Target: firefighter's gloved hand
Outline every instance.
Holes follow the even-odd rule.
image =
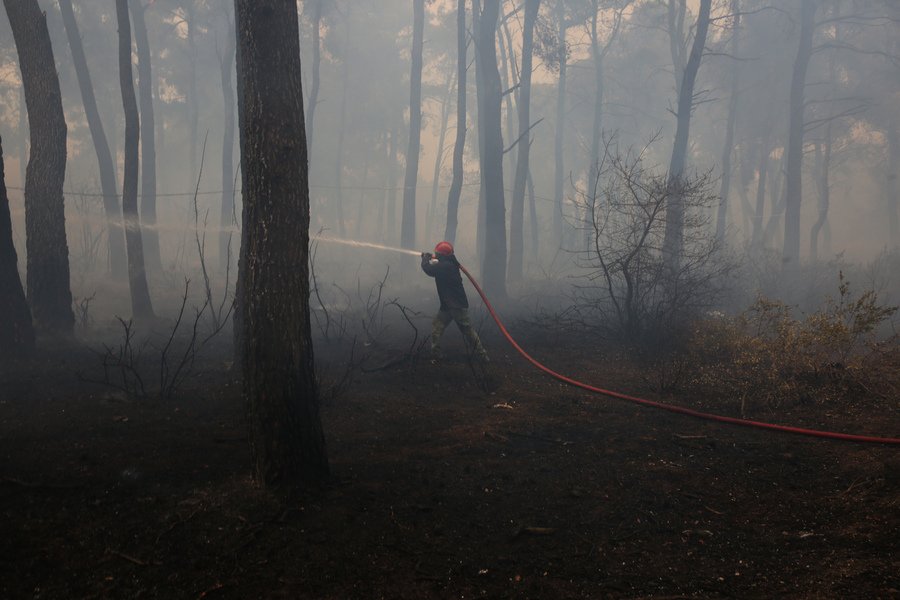
[[[429,260],[429,262],[432,258],[432,254],[427,252],[423,252],[422,254],[421,252],[421,257],[426,260]]]

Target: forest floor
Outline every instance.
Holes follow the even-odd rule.
[[[366,598],[900,598],[900,458],[896,447],[854,444],[726,426],[629,404],[567,387],[535,371],[496,336],[485,336],[492,358],[487,375],[469,366],[455,330],[447,332],[446,358],[437,366],[424,359],[356,375],[349,387],[321,406],[332,475],[327,486],[286,501],[258,488],[251,479],[243,407],[222,348],[200,366],[175,399],[136,401],[75,376],[100,367],[96,355],[70,347],[0,374],[0,598]],[[570,340],[550,339],[533,332],[519,340],[541,359],[575,377],[613,389],[691,406],[692,398],[663,398],[626,362]],[[841,406],[805,405],[752,416],[758,419],[832,430],[895,436],[900,429],[896,398],[892,404],[862,401]],[[323,362],[339,360],[323,351],[317,358]]]

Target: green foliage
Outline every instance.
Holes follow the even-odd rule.
[[[888,323],[899,307],[880,305],[876,292],[871,289],[855,296],[841,272],[837,298],[828,297],[821,309],[803,317],[795,317],[791,307],[779,301],[760,297],[746,312],[734,318],[721,317],[703,320],[696,325],[687,348],[691,370],[688,385],[697,393],[739,399],[742,414],[761,408],[777,408],[786,404],[846,400],[855,394],[867,394],[887,398],[896,397],[899,381],[900,354],[896,336],[879,339],[880,329]]]

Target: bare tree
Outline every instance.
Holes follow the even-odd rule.
[[[153,310],[150,298],[144,262],[142,234],[137,202],[140,126],[137,102],[134,91],[131,55],[131,33],[128,9],[128,0],[116,0],[116,9],[119,38],[119,77],[125,117],[125,130],[123,188],[123,212],[128,260],[129,282],[133,315],[136,320],[145,320],[153,318]]]
[[[683,245],[684,213],[681,196],[678,191],[685,173],[691,117],[694,104],[694,87],[704,51],[710,20],[711,0],[700,0],[699,11],[691,51],[679,82],[678,89],[677,126],[669,169],[669,183],[674,190],[669,196],[666,211],[666,231],[664,245],[664,252],[667,263],[672,270],[677,270]],[[678,35],[675,31],[670,31],[670,36]]]
[[[458,209],[463,180],[463,158],[466,136],[467,112],[466,100],[467,96],[467,42],[465,0],[457,0],[457,111],[456,136],[453,153],[452,180],[448,196],[446,226],[443,239],[454,243],[458,221]]]
[[[63,187],[65,177],[67,128],[64,116],[58,77],[45,15],[35,0],[4,0],[18,55],[27,108],[30,137],[30,153],[25,180],[26,240],[27,265],[26,288],[36,328],[59,333],[70,333],[74,325],[65,221]]]
[[[2,139],[0,139],[0,357],[5,358],[27,355],[34,349],[34,332],[31,316],[18,273],[17,256],[12,237],[12,228],[3,162]]]
[[[141,146],[140,160],[141,172],[140,178],[141,188],[140,214],[142,223],[146,227],[142,232],[143,249],[145,264],[150,272],[158,272],[162,269],[159,236],[156,226],[157,221],[156,200],[157,187],[155,125],[153,98],[154,81],[152,73],[151,54],[145,19],[145,12],[151,5],[141,6],[141,0],[130,0],[131,13],[134,23],[134,34],[138,60],[138,88],[140,112]]]
[[[127,273],[127,264],[123,228],[116,181],[116,171],[97,105],[91,77],[74,13],[71,0],[59,0],[59,6],[67,36],[94,149],[97,156],[101,187],[106,218],[109,260],[111,274],[116,278],[124,278]]]
[[[409,138],[406,156],[406,164],[401,221],[401,246],[405,248],[414,248],[416,241],[416,189],[420,149],[422,112],[421,102],[422,88],[422,72],[424,37],[424,11],[425,0],[414,0],[413,35],[411,55],[409,120]]]
[[[307,153],[300,77],[299,30],[295,3],[278,0],[236,0],[237,73],[243,192],[245,214],[241,258],[242,364],[244,396],[248,405],[251,452],[257,479],[268,487],[287,488],[319,482],[328,475],[328,465],[319,413],[319,398],[315,375],[309,313],[309,201]]]
[[[509,276],[511,280],[516,281],[522,279],[524,256],[524,225],[525,195],[530,156],[530,131],[532,126],[530,122],[531,86],[533,55],[533,35],[541,0],[526,0],[523,28],[522,55],[522,64],[519,84],[518,109],[518,128],[520,135],[518,142],[517,158],[513,194],[511,205]]]
[[[485,0],[483,9],[479,11],[478,26],[475,33],[476,41],[476,51],[480,56],[478,63],[478,85],[481,90],[479,112],[480,137],[482,146],[480,161],[480,170],[483,183],[485,216],[484,225],[484,248],[482,268],[485,289],[495,297],[502,298],[506,296],[506,268],[507,258],[505,204],[502,162],[504,152],[501,128],[501,111],[502,93],[496,53],[496,37],[500,0]],[[476,0],[476,10],[481,6]]]

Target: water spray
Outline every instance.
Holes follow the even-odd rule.
[[[353,247],[396,252],[416,256],[420,256],[420,252],[415,250],[405,249],[380,244],[350,240],[325,236],[318,236],[313,238],[315,241],[341,244]]]

